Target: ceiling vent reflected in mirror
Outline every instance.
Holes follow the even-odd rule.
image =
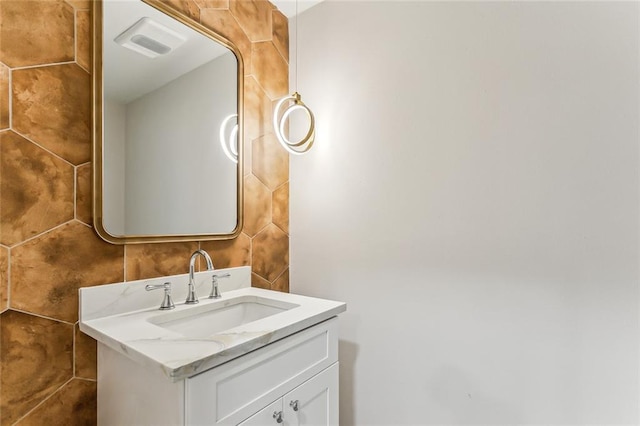
[[[150,58],[155,58],[159,56],[167,54],[181,45],[186,41],[185,37],[169,28],[154,21],[145,16],[119,35],[113,41],[124,47]]]

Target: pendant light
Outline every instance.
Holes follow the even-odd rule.
[[[305,153],[313,146],[315,138],[315,119],[313,113],[304,103],[301,99],[301,95],[296,90],[293,94],[285,97],[279,100],[274,110],[273,121],[274,130],[278,140],[285,149],[290,153],[296,155],[300,155]],[[292,113],[299,110],[305,112],[309,122],[309,128],[304,137],[298,141],[291,141],[286,135],[285,126]],[[295,85],[297,89],[298,77],[298,0],[296,0],[295,6],[296,12],[295,41],[296,39],[295,59],[296,63],[295,68]]]

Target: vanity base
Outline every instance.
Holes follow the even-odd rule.
[[[338,425],[338,358],[337,317],[326,321],[239,357],[195,376],[174,383],[161,369],[141,365],[102,344],[98,343],[98,425],[240,425],[277,424],[273,413],[281,413],[286,425]]]

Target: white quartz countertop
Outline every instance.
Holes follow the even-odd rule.
[[[80,289],[80,329],[91,337],[143,365],[161,369],[167,377],[175,381],[190,377],[328,319],[346,310],[346,303],[250,287],[250,268],[243,267],[215,270],[216,274],[231,273],[230,279],[219,279],[222,297],[218,299],[207,299],[212,272],[196,273],[196,288],[200,301],[197,305],[185,305],[183,296],[186,292],[186,275],[181,275]],[[296,306],[267,317],[203,337],[189,337],[153,323],[155,319],[168,312],[175,316],[189,315],[189,310],[196,309],[203,310],[216,309],[233,303],[238,298],[245,300],[269,299],[275,303]],[[145,292],[144,285],[171,282],[174,289],[173,294],[176,307],[172,311],[162,311],[158,309],[162,296],[162,290]]]

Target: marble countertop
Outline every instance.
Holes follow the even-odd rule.
[[[80,289],[80,329],[91,337],[137,362],[152,368],[160,368],[168,378],[174,381],[185,379],[330,318],[346,310],[346,303],[250,287],[250,267],[216,269],[215,274],[229,273],[231,278],[219,280],[222,297],[218,299],[207,299],[212,272],[203,272],[196,274],[196,290],[201,301],[196,305],[185,305],[187,274],[85,288]],[[291,309],[205,337],[186,337],[182,334],[149,322],[167,312],[186,315],[193,309],[213,309],[230,304],[238,297],[265,298],[278,303],[298,305]],[[144,288],[146,284],[158,284],[171,281],[173,289],[172,294],[177,307],[170,311],[160,311],[158,307],[162,299],[162,290],[147,292]]]

